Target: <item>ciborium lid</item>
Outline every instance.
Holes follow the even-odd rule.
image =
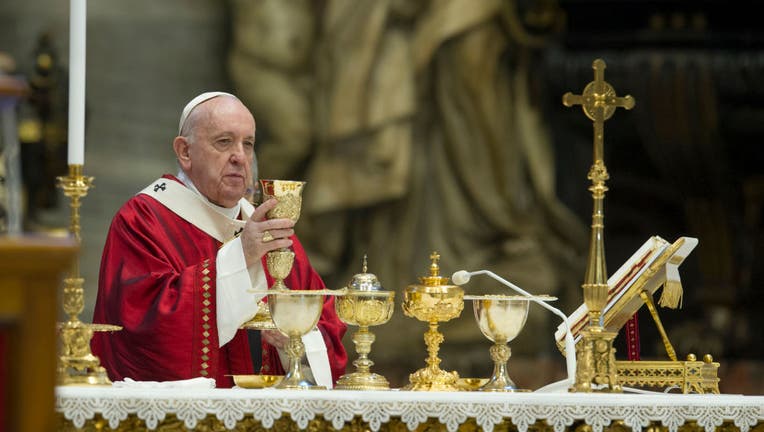
[[[418,277],[420,284],[413,284],[408,286],[406,290],[408,291],[429,292],[448,292],[453,291],[464,292],[461,286],[450,284],[449,278],[447,277],[440,276],[439,262],[440,256],[437,252],[433,252],[430,256],[431,262],[429,269],[429,275]]]
[[[348,285],[347,289],[353,291],[381,291],[383,288],[375,274],[367,272],[367,256],[364,254],[362,272],[354,275]]]

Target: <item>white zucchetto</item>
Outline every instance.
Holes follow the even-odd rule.
[[[238,99],[237,97],[229,93],[223,92],[206,92],[197,96],[190,101],[184,108],[179,122],[178,134],[179,136],[182,132],[183,127],[188,117],[195,107],[204,102],[210,99],[220,96],[230,96]]]

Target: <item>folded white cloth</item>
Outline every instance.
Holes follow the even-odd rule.
[[[124,381],[117,381],[113,382],[113,387],[130,388],[187,388],[208,389],[215,388],[216,384],[215,380],[211,378],[198,377],[190,379],[171,381],[136,381],[130,378],[125,378]]]

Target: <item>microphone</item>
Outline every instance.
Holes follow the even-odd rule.
[[[565,341],[566,365],[568,379],[557,383],[552,383],[536,391],[556,391],[559,387],[564,386],[564,391],[575,383],[576,364],[575,343],[571,332],[571,328],[568,317],[561,311],[529,293],[512,283],[502,278],[491,271],[483,270],[469,272],[465,270],[460,270],[452,274],[451,278],[454,284],[461,285],[468,283],[473,275],[478,275],[483,274],[488,276],[526,297],[531,301],[546,309],[561,318],[566,327]]]

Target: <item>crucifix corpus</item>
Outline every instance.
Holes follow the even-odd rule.
[[[604,248],[604,219],[603,204],[605,193],[608,189],[604,184],[609,177],[604,161],[604,122],[610,118],[618,107],[629,109],[634,108],[635,100],[631,96],[617,97],[614,88],[604,80],[605,61],[597,58],[592,65],[594,72],[594,80],[587,85],[581,95],[575,95],[569,92],[563,95],[562,101],[565,106],[581,105],[586,116],[593,121],[594,131],[594,146],[593,163],[587,176],[593,184],[589,187],[593,198],[593,209],[589,253],[583,287],[584,301],[588,309],[589,326],[584,332],[576,351],[577,362],[576,381],[569,391],[580,392],[618,392],[622,390],[617,380],[615,354],[612,344],[617,333],[606,331],[602,326],[601,315],[608,298],[608,280]]]

